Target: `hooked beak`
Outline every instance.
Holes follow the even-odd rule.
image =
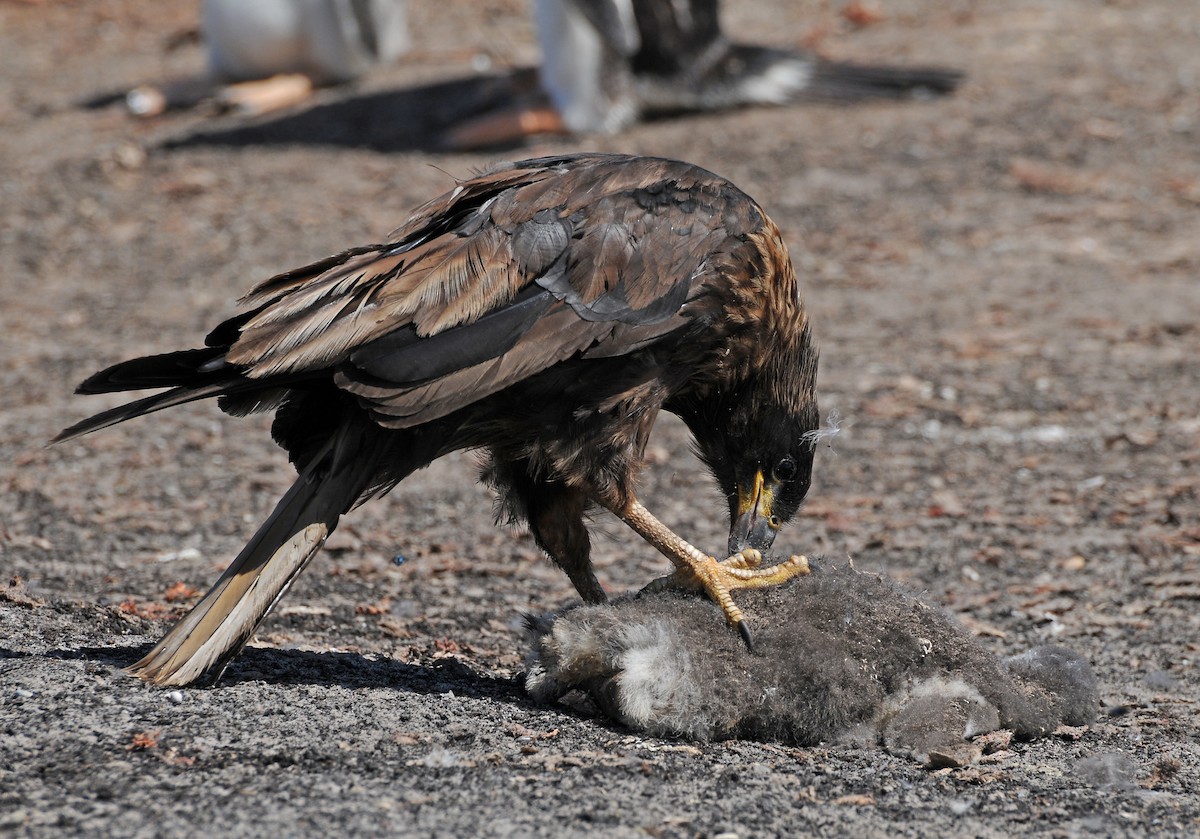
[[[773,488],[767,485],[761,470],[756,470],[753,479],[747,483],[739,480],[737,514],[732,524],[728,543],[729,555],[734,555],[747,548],[753,548],[765,552],[770,548],[782,523],[772,511],[774,496]]]

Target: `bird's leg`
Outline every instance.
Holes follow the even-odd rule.
[[[499,501],[497,508],[498,520],[512,523],[525,522],[538,545],[567,575],[582,599],[588,603],[603,603],[608,599],[595,575],[590,558],[590,539],[584,517],[589,496],[584,488],[569,486],[566,482],[541,479],[530,461],[507,450],[491,450],[480,476],[496,490]]]
[[[447,130],[440,138],[441,145],[448,150],[461,151],[476,150],[517,142],[531,136],[543,134],[554,134],[563,135],[569,133],[561,115],[542,94],[531,99],[517,99],[510,103],[487,112],[466,118]]]
[[[255,116],[268,113],[303,102],[312,97],[314,85],[311,77],[300,73],[274,75],[266,79],[232,83],[217,91],[217,100],[222,107],[246,116]]]
[[[530,486],[521,488],[525,491],[525,503],[530,530],[540,547],[564,570],[582,599],[590,604],[607,602],[607,597],[595,575],[590,559],[590,538],[584,522],[584,514],[587,497],[582,490],[563,485],[532,482]]]
[[[655,583],[702,588],[721,607],[731,625],[735,626],[749,645],[749,631],[743,614],[730,595],[733,590],[777,585],[798,574],[807,574],[809,570],[807,557],[794,556],[785,562],[766,568],[760,568],[762,557],[758,550],[748,549],[723,561],[719,561],[701,551],[677,535],[634,498],[623,508],[600,501],[647,541],[671,560],[677,569],[674,574]]]

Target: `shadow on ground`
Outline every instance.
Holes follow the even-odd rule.
[[[525,69],[508,73],[466,77],[402,89],[362,94],[314,105],[305,110],[214,129],[205,129],[163,142],[165,149],[184,149],[196,147],[239,147],[257,145],[304,145],[359,148],[383,152],[435,151],[444,147],[441,138],[448,129],[465,119],[495,109],[529,86],[536,71]]]
[[[307,685],[325,687],[336,686],[348,689],[379,688],[429,695],[453,690],[457,696],[490,699],[530,704],[518,680],[479,673],[455,659],[447,659],[430,666],[406,663],[391,659],[371,657],[352,652],[327,652],[249,648],[228,668],[217,683],[205,687],[230,686],[253,682],[282,686]],[[50,649],[40,654],[0,648],[0,659],[40,657],[60,661],[89,661],[123,669],[133,664],[150,650],[151,644],[127,647],[95,646]]]

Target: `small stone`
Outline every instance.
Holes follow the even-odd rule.
[[[1137,448],[1150,448],[1158,442],[1159,436],[1155,430],[1142,428],[1144,429],[1129,429],[1125,431],[1124,438],[1133,446]]]
[[[996,729],[995,731],[984,733],[974,738],[973,742],[977,744],[986,753],[991,753],[1007,749],[1011,743],[1013,738],[1013,732],[1008,729]]]
[[[956,798],[950,800],[947,805],[948,809],[955,815],[964,815],[973,808],[974,804],[973,800],[962,798]]]
[[[871,807],[875,806],[875,801],[874,797],[868,794],[848,794],[839,797],[833,800],[834,805],[847,806],[856,806]]]
[[[931,495],[931,513],[938,516],[959,517],[966,515],[967,509],[960,497],[953,491],[946,489],[934,491]]]
[[[179,690],[173,690],[167,694],[168,701],[176,705],[182,704],[185,700],[185,694]]]
[[[187,547],[177,551],[172,551],[161,554],[156,558],[158,562],[168,562],[183,561],[188,562],[201,560],[203,556],[199,550],[193,547]]]
[[[925,765],[928,769],[959,768],[971,765],[978,762],[983,753],[982,749],[978,744],[965,742],[960,744],[947,745],[939,748],[929,750]]]
[[[141,146],[134,143],[123,143],[114,150],[114,159],[118,165],[127,170],[134,170],[140,168],[145,162],[147,156],[145,150]]]
[[[6,829],[19,827],[27,824],[30,820],[30,811],[25,808],[21,807],[7,813],[0,813],[0,828]]]

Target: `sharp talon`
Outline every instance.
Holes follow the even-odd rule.
[[[737,624],[738,631],[747,649],[751,654],[755,653],[753,637],[747,621],[743,620]]]

